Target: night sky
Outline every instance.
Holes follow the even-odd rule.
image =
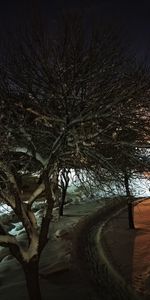
[[[39,10],[42,14],[45,20],[47,20],[51,26],[51,22],[54,22],[57,17],[62,11],[71,10],[75,9],[80,11],[83,15],[87,15],[90,20],[90,16],[95,16],[99,21],[104,20],[107,22],[113,21],[123,23],[128,29],[130,34],[130,38],[132,39],[138,54],[147,52],[149,48],[148,46],[150,43],[150,1],[134,1],[125,0],[127,1],[109,0],[57,0],[53,1],[47,0],[4,0],[6,1],[1,0],[0,19],[0,26],[1,32],[9,31],[11,30],[15,31],[17,27],[19,27],[20,23],[26,22],[26,20],[35,14]]]

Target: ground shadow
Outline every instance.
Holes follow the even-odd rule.
[[[107,225],[104,236],[104,249],[109,260],[111,265],[119,272],[127,283],[131,283],[132,279],[133,265],[133,260],[134,252],[135,240],[138,234],[140,234],[140,231],[136,229],[134,230],[129,229],[128,222],[128,216],[127,211],[122,212],[124,213],[116,217],[111,220]]]

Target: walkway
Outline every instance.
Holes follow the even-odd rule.
[[[105,249],[108,257],[114,266],[121,274],[126,281],[126,282],[131,284],[134,289],[141,295],[146,297],[143,299],[150,299],[150,198],[149,198],[134,207],[135,222],[136,230],[129,230],[128,225],[127,210],[124,210],[121,214],[110,221],[107,226],[105,230]]]

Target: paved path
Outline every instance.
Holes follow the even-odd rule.
[[[124,210],[121,214],[110,221],[107,225],[105,229],[105,248],[107,255],[114,267],[120,272],[127,283],[131,284],[134,289],[141,295],[145,295],[146,299],[150,299],[150,198],[149,198],[134,207],[135,222],[136,230],[128,230],[128,219],[127,210]]]

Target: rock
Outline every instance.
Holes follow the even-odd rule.
[[[20,231],[24,230],[23,226],[21,222],[16,223],[12,224],[15,226],[8,232],[13,235],[18,235]]]
[[[35,214],[36,218],[42,218],[43,216],[43,209],[39,209]]]
[[[0,261],[2,261],[6,256],[10,255],[9,249],[7,248],[1,247],[0,252]]]
[[[66,230],[64,229],[60,229],[55,232],[55,237],[58,238],[68,238],[69,235],[70,237],[70,233]]]
[[[7,225],[8,225],[8,224],[10,221],[10,215],[5,213],[1,215],[1,220],[2,224]]]
[[[13,211],[10,215],[10,221],[13,223],[17,223],[18,222],[18,218],[14,212]]]
[[[14,257],[10,254],[6,256],[5,256],[2,261],[3,262],[8,261],[14,259]]]
[[[38,202],[36,202],[32,205],[34,206],[32,207],[34,212],[36,212],[40,210],[42,210],[43,211],[45,207],[45,202],[44,201],[40,202],[42,201]]]
[[[18,236],[22,235],[22,237],[24,233],[25,235],[25,229],[24,228],[18,232],[17,235]]]
[[[19,231],[23,229],[23,226],[21,222],[18,222],[15,227],[16,227],[16,231]]]
[[[8,232],[12,230],[14,227],[15,229],[15,225],[16,224],[10,223],[8,227]]]

